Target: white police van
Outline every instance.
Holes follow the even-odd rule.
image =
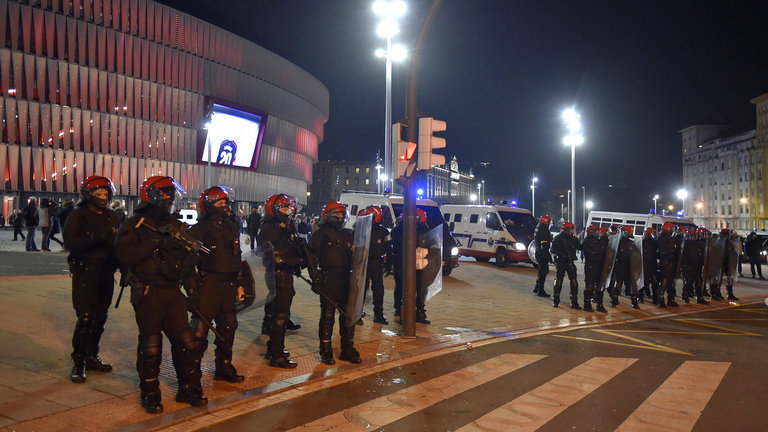
[[[528,244],[533,240],[536,222],[529,210],[520,208],[498,205],[468,205],[446,204],[440,207],[445,220],[449,225],[454,236],[461,241],[462,245],[458,250],[461,255],[474,257],[478,262],[487,262],[494,257],[497,266],[504,267],[513,262],[531,262],[527,250]]]
[[[349,218],[345,226],[351,229],[355,223],[358,211],[362,210],[371,205],[378,205],[382,210],[382,225],[389,229],[394,227],[395,218],[389,196],[375,193],[357,192],[342,192],[339,200],[348,210]]]
[[[675,227],[682,226],[689,228],[697,228],[693,221],[687,218],[652,214],[625,213],[621,212],[595,211],[590,211],[588,219],[587,226],[594,225],[601,227],[609,227],[613,225],[621,226],[625,225],[633,227],[633,236],[643,236],[645,229],[651,227],[659,232],[663,224],[667,222],[672,223]]]

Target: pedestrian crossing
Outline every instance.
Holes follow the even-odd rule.
[[[514,377],[525,372],[520,370],[549,356],[529,354],[502,354],[486,360],[431,379],[325,416],[289,430],[307,432],[324,431],[345,432],[383,429],[388,430],[387,426],[455,397],[460,397],[494,380]],[[485,413],[476,412],[477,418],[469,423],[456,425],[454,430],[462,432],[479,431],[535,431],[592,393],[599,391],[601,387],[621,373],[639,373],[642,369],[635,367],[639,358],[593,357],[540,385]],[[684,361],[616,429],[625,432],[660,430],[678,432],[691,431],[731,365],[728,362]]]

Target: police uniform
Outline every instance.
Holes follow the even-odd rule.
[[[625,294],[631,297],[632,308],[639,309],[637,294],[638,296],[637,282],[632,276],[632,250],[636,247],[632,239],[626,235],[627,231],[622,230],[622,236],[619,242],[616,254],[615,266],[614,271],[616,284],[609,294],[611,297],[611,305],[615,307],[619,304],[618,296],[621,291],[622,286],[625,286]],[[628,235],[631,235],[631,231]]]
[[[553,305],[555,307],[559,306],[560,295],[563,283],[563,278],[567,274],[570,284],[570,296],[571,302],[570,307],[577,310],[581,309],[578,303],[578,283],[576,275],[576,268],[574,262],[576,258],[576,252],[580,247],[579,240],[573,235],[564,230],[553,239],[552,243],[551,252],[554,256],[556,271],[554,290]]]
[[[553,236],[549,230],[549,225],[540,222],[535,229],[534,238],[536,248],[535,257],[538,264],[538,273],[534,293],[542,297],[549,297],[545,290],[545,286],[546,278],[549,272],[549,264],[552,260],[550,249],[553,240]]]
[[[679,255],[679,245],[676,238],[672,236],[671,232],[663,229],[662,230],[657,240],[657,255],[659,259],[659,267],[660,285],[658,297],[658,305],[663,308],[667,306],[665,302],[665,297],[670,306],[677,307],[677,303],[674,301],[675,295],[675,280]]]
[[[640,293],[640,303],[644,297],[650,297],[654,305],[658,304],[658,296],[659,284],[658,271],[657,248],[657,241],[648,234],[642,239],[643,255],[643,268],[644,284]]]
[[[200,360],[208,346],[208,327],[201,320],[216,321],[216,329],[224,340],[216,339],[214,380],[237,383],[243,381],[244,377],[238,373],[232,363],[234,337],[238,324],[235,307],[242,264],[239,236],[239,226],[232,216],[209,214],[211,210],[207,210],[189,230],[190,235],[199,240],[210,250],[210,254],[201,254],[198,262],[199,276],[199,291],[193,300],[202,316],[194,315],[191,323],[198,345],[197,353]]]
[[[72,299],[77,321],[72,341],[73,348],[72,359],[75,364],[71,376],[72,382],[85,382],[85,369],[106,372],[112,371],[112,366],[103,363],[98,356],[100,339],[103,333],[114,291],[114,276],[117,266],[117,259],[114,252],[114,240],[119,224],[118,216],[106,207],[99,213],[96,208],[81,201],[67,219],[63,232],[63,237],[66,247],[70,252],[68,259],[72,281]]]
[[[388,323],[383,313],[383,301],[384,291],[383,276],[384,256],[386,255],[389,245],[388,238],[389,234],[389,230],[379,223],[373,223],[371,230],[371,235],[367,268],[367,281],[370,285],[373,298],[374,322],[384,324]]]
[[[582,244],[582,250],[584,254],[584,271],[585,275],[584,308],[585,311],[592,311],[591,300],[595,299],[597,304],[596,309],[600,312],[607,312],[603,306],[603,291],[600,289],[599,284],[604,264],[606,251],[608,246],[608,237],[587,235]]]

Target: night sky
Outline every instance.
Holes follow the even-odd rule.
[[[462,171],[472,167],[478,179],[485,179],[487,194],[519,199],[521,205],[530,208],[530,182],[534,173],[539,179],[536,196],[537,209],[561,207],[557,195],[570,188],[571,151],[561,143],[566,131],[560,116],[564,109],[573,105],[581,115],[586,143],[576,149],[577,212],[581,214],[582,185],[598,210],[646,211],[653,206],[652,195],[661,194],[659,205],[678,202],[673,196],[682,183],[680,129],[696,124],[732,124],[738,132],[755,129],[755,110],[749,100],[768,91],[768,1],[661,1],[445,0],[433,22],[422,53],[418,87],[419,112],[448,122],[446,155],[457,155]],[[196,16],[250,40],[298,65],[324,83],[330,93],[330,116],[320,150],[320,159],[373,160],[378,149],[383,153],[385,86],[385,63],[373,54],[386,43],[374,33],[377,22],[370,0],[164,0],[166,4]],[[396,42],[410,45],[432,1],[410,0]],[[408,61],[395,65],[393,76],[393,120],[404,119]]]

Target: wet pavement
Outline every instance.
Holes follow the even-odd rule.
[[[318,298],[303,281],[297,279],[292,316],[303,328],[287,334],[286,347],[300,366],[295,370],[281,370],[268,367],[263,357],[267,337],[260,334],[262,310],[248,310],[239,316],[233,363],[247,378],[243,384],[213,382],[213,343],[203,361],[203,387],[210,402],[207,408],[193,408],[173,401],[176,385],[166,342],[161,377],[165,414],[152,416],[144,412],[138,404],[138,381],[134,367],[137,333],[132,310],[125,300],[119,309],[112,308],[102,342],[101,357],[116,367],[110,374],[89,373],[86,384],[72,384],[69,380],[71,338],[75,317],[71,305],[69,275],[64,273],[65,253],[23,252],[23,242],[11,242],[12,231],[0,231],[0,312],[4,318],[0,323],[0,426],[6,430],[146,430],[166,428],[185,430],[212,422],[211,418],[270,397],[289,398],[310,388],[336,385],[338,381],[367,375],[374,370],[452,349],[492,338],[517,336],[533,332],[625,322],[681,313],[688,313],[731,307],[725,302],[714,302],[709,305],[683,305],[678,309],[659,309],[650,305],[642,305],[639,311],[630,309],[626,298],[618,308],[609,308],[609,314],[588,313],[564,307],[553,308],[550,300],[531,295],[536,273],[530,265],[513,265],[505,269],[465,260],[444,282],[443,290],[427,303],[430,325],[417,325],[416,338],[400,337],[400,326],[391,318],[393,278],[385,278],[385,313],[390,320],[390,325],[374,325],[368,317],[357,328],[355,343],[364,360],[360,366],[338,361],[333,367],[320,363],[317,348]],[[736,284],[736,294],[745,302],[760,301],[768,295],[768,282],[743,279]],[[334,348],[338,356],[338,338],[334,334]],[[371,315],[371,304],[366,304],[365,310]],[[551,292],[551,277],[547,289]]]

